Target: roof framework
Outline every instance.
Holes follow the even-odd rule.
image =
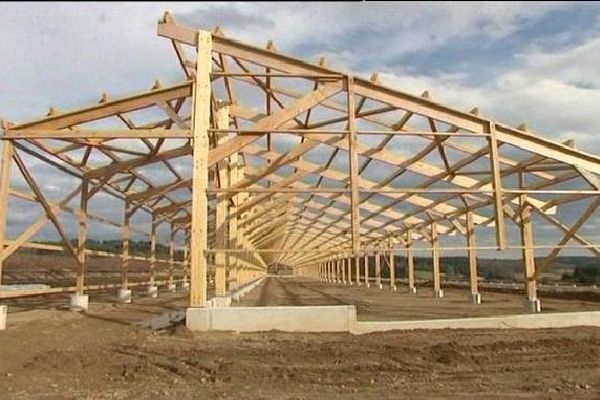
[[[582,247],[599,256],[600,248],[578,232],[600,204],[600,157],[575,149],[572,143],[559,143],[529,132],[525,126],[514,128],[482,116],[478,109],[459,111],[435,102],[427,91],[419,97],[383,86],[376,73],[368,80],[330,69],[323,59],[311,64],[279,53],[271,42],[263,50],[228,38],[218,29],[211,33],[182,26],[167,12],[158,25],[158,35],[170,40],[186,80],[166,88],[157,81],[148,91],[117,99],[103,93],[98,104],[65,113],[53,109],[43,118],[18,124],[4,121],[4,149],[0,186],[0,239],[5,245],[0,251],[0,263],[22,246],[41,247],[30,240],[50,221],[79,265],[75,290],[81,294],[85,288],[85,262],[88,219],[123,228],[123,241],[128,243],[132,229],[130,220],[137,211],[152,214],[151,236],[150,285],[154,284],[156,229],[161,223],[171,223],[171,249],[177,233],[182,234],[186,256],[182,261],[167,260],[172,284],[174,265],[180,266],[183,279],[191,278],[191,305],[201,306],[206,303],[207,273],[214,273],[217,294],[265,274],[269,265],[289,265],[298,275],[349,277],[360,278],[358,259],[365,254],[392,254],[402,248],[411,259],[413,242],[427,242],[434,259],[434,285],[439,290],[439,237],[459,234],[468,239],[465,247],[472,262],[472,291],[476,281],[476,249],[490,248],[475,244],[475,226],[493,227],[496,249],[521,249],[529,299],[535,298],[535,280],[564,247]],[[35,159],[81,181],[77,188],[59,201],[50,201],[27,162]],[[5,224],[10,196],[40,204],[44,214],[15,239],[7,240]],[[532,214],[539,215],[562,233],[562,240],[553,246],[546,260],[536,268],[533,243]],[[122,224],[88,212],[88,201],[101,191],[125,202]],[[67,212],[79,218],[79,246],[73,247],[58,215]],[[9,188],[12,161],[31,192]],[[580,214],[572,224],[560,220],[556,208],[572,205]],[[127,268],[131,255],[123,244],[121,288],[128,288]],[[516,244],[507,239],[507,224],[520,230],[522,240]],[[79,207],[67,206],[79,198]]]

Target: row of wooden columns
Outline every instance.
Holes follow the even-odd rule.
[[[125,202],[122,235],[121,276],[119,298],[124,301],[131,301],[129,274],[129,267],[132,257],[130,249],[131,233],[131,219],[135,213],[139,209],[139,205],[134,205],[127,201]],[[88,191],[88,181],[84,177],[81,192],[81,208],[79,224],[78,247],[78,264],[76,282],[76,295],[83,295],[85,288],[85,275],[87,262],[85,254],[88,227],[87,212],[88,201],[93,193]],[[155,296],[157,292],[156,283],[156,266],[158,261],[156,256],[157,238],[157,228],[163,220],[153,213],[151,223],[150,244],[149,275],[147,284],[149,294]],[[170,229],[168,268],[168,277],[166,283],[169,291],[175,291],[175,261],[176,235],[179,229],[172,223]],[[185,250],[184,254],[182,275],[181,279],[183,288],[187,288],[188,252]],[[187,238],[190,236],[186,234],[186,248],[189,244]]]
[[[517,221],[521,231],[524,275],[526,300],[531,311],[539,311],[539,301],[537,297],[537,292],[535,276],[535,260],[533,246],[533,231],[531,217],[531,206],[527,202],[526,196],[522,195],[520,199],[521,205],[520,219]],[[341,256],[337,255],[326,259],[309,268],[309,272],[305,274],[319,279],[326,282],[362,285],[360,256]],[[467,241],[469,272],[469,283],[472,302],[478,305],[481,301],[478,282],[477,245],[475,235],[475,225],[473,221],[473,213],[469,210],[466,214],[466,225],[465,236]],[[434,297],[441,298],[445,296],[441,287],[440,268],[440,253],[437,227],[434,222],[431,226],[432,269],[433,287]],[[413,242],[412,232],[408,230],[405,240],[408,291],[416,294]],[[381,279],[381,250],[373,250],[375,273],[375,283],[377,287],[382,288]],[[390,269],[390,289],[396,290],[395,281],[394,251],[388,251],[389,257],[388,265]],[[371,280],[369,276],[369,252],[364,252],[364,262],[362,263],[364,284],[369,288]],[[388,248],[394,248],[391,239]]]

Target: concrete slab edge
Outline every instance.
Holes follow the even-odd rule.
[[[593,326],[600,327],[600,311],[513,315],[497,316],[493,317],[400,321],[357,321],[356,306],[343,305],[341,306],[300,306],[188,308],[186,315],[186,324],[192,331],[227,331],[250,332],[277,330],[292,332],[349,332],[353,334],[363,334],[375,332],[398,330],[433,329],[530,329],[559,328],[581,326]]]
[[[357,334],[396,330],[435,329],[529,329],[560,328],[580,326],[591,326],[600,327],[600,311],[587,311],[585,312],[549,313],[537,314],[509,315],[490,317],[428,320],[396,321],[356,321],[353,325],[351,332]]]

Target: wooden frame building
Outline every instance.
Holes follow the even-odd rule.
[[[52,109],[46,117],[23,123],[3,122],[3,152],[0,179],[0,260],[0,283],[3,262],[22,246],[68,251],[78,264],[73,287],[7,292],[0,292],[0,298],[64,291],[83,292],[110,285],[86,285],[86,255],[122,257],[122,280],[111,285],[126,291],[134,284],[156,287],[155,269],[165,264],[169,272],[166,284],[190,283],[190,306],[206,307],[210,275],[216,297],[265,275],[269,266],[290,266],[294,274],[336,282],[369,284],[368,256],[374,258],[376,284],[381,286],[381,270],[388,268],[393,290],[398,279],[406,279],[410,291],[415,291],[414,251],[426,251],[431,253],[434,293],[441,298],[440,251],[465,251],[469,258],[471,294],[477,296],[477,250],[521,251],[527,300],[537,302],[536,280],[564,248],[580,248],[600,256],[600,247],[579,232],[600,203],[600,158],[530,132],[523,126],[516,128],[485,118],[476,108],[466,113],[435,102],[426,91],[419,97],[384,86],[376,74],[367,80],[329,68],[323,58],[314,64],[280,54],[272,43],[261,49],[228,38],[218,29],[211,33],[182,26],[167,12],[158,25],[158,35],[170,40],[185,78],[181,83],[166,87],[157,82],[151,89],[120,99],[104,94],[98,104],[65,113]],[[152,243],[147,280],[132,283],[128,279],[130,220],[135,213],[150,213],[153,222],[146,232]],[[43,184],[30,172],[27,159],[45,163],[50,168],[81,180],[79,187],[59,201],[48,200]],[[103,254],[85,248],[90,220],[122,227],[123,254]],[[8,238],[6,223],[10,197],[39,204],[45,213],[17,237]],[[88,210],[88,202],[101,192],[123,201],[123,221],[108,220]],[[563,234],[557,244],[535,245],[533,217],[541,218]],[[167,223],[172,231],[169,260],[156,258],[156,228]],[[30,241],[38,231],[50,222],[63,240],[63,246],[44,245]],[[58,216],[69,212],[79,218],[78,245],[74,247]],[[493,247],[474,240],[478,226],[495,231]],[[440,238],[457,234],[465,237],[465,245],[450,248],[440,245]],[[580,214],[571,224],[560,220],[557,209],[569,206]],[[396,276],[395,253],[407,257],[407,276]],[[9,187],[14,173],[27,183],[29,192]],[[182,261],[173,258],[177,234],[185,255]],[[536,265],[535,249],[551,249],[542,264]],[[516,242],[507,238],[507,229],[517,229],[521,237]]]

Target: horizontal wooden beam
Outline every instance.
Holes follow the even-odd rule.
[[[65,129],[9,129],[4,132],[4,138],[17,139],[35,138],[58,139],[95,138],[93,139],[119,139],[160,138],[190,138],[191,134],[190,130],[180,129],[121,129],[91,130],[77,129],[73,130]]]

